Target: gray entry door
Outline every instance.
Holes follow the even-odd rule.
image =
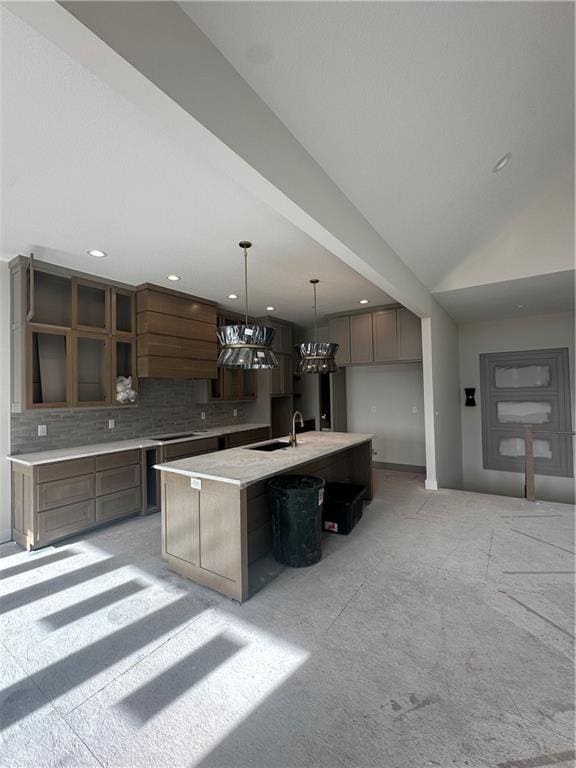
[[[535,473],[539,474],[571,477],[573,473],[572,452],[572,438],[553,433],[571,431],[569,361],[567,348],[484,354],[480,355],[483,454],[484,469],[524,472],[524,425],[531,425],[535,433],[534,443]]]

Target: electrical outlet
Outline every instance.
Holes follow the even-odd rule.
[[[39,437],[48,435],[47,434],[47,429],[46,425],[38,425],[37,432],[37,433]]]
[[[233,417],[237,417],[238,413],[237,409],[235,407],[233,410]]]
[[[206,413],[203,411],[201,411],[201,420],[203,420],[203,422],[206,418]]]
[[[414,415],[418,413],[418,409],[417,406],[412,406],[412,408],[411,410]]]
[[[374,405],[372,405],[370,410],[372,414],[375,414],[377,411],[377,407]]]
[[[114,429],[115,427],[115,420],[113,419],[109,419],[108,422],[108,428],[110,429]]]

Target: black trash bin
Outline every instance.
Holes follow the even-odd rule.
[[[321,557],[322,508],[325,482],[320,477],[301,475],[286,475],[272,478],[268,482],[268,498],[272,516],[273,548],[274,557],[280,563],[294,567],[305,567],[317,563]]]

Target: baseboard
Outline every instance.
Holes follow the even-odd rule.
[[[408,472],[420,474],[426,474],[426,467],[418,465],[404,464],[388,462],[381,462],[375,461],[372,466],[376,469],[383,469],[395,471]]]
[[[4,530],[0,530],[0,544],[5,543],[6,543],[12,540],[12,530],[10,529],[6,529]]]

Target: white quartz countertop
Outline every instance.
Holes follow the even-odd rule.
[[[298,446],[270,452],[253,450],[243,447],[188,458],[156,465],[156,469],[196,478],[220,481],[244,487],[298,467],[328,455],[340,452],[372,440],[374,436],[370,434],[326,432],[305,432],[298,435]],[[261,445],[276,440],[268,440],[254,445]],[[288,436],[276,439],[288,442]]]
[[[162,438],[144,437],[127,440],[56,449],[16,455],[7,457],[9,461],[29,466],[33,466],[60,461],[70,460],[136,449],[157,447],[163,444],[197,440],[220,436],[237,432],[268,428],[269,424],[257,423],[247,423],[208,428],[204,430],[199,429],[195,431],[182,432],[180,437],[177,432],[171,432],[169,439]]]

